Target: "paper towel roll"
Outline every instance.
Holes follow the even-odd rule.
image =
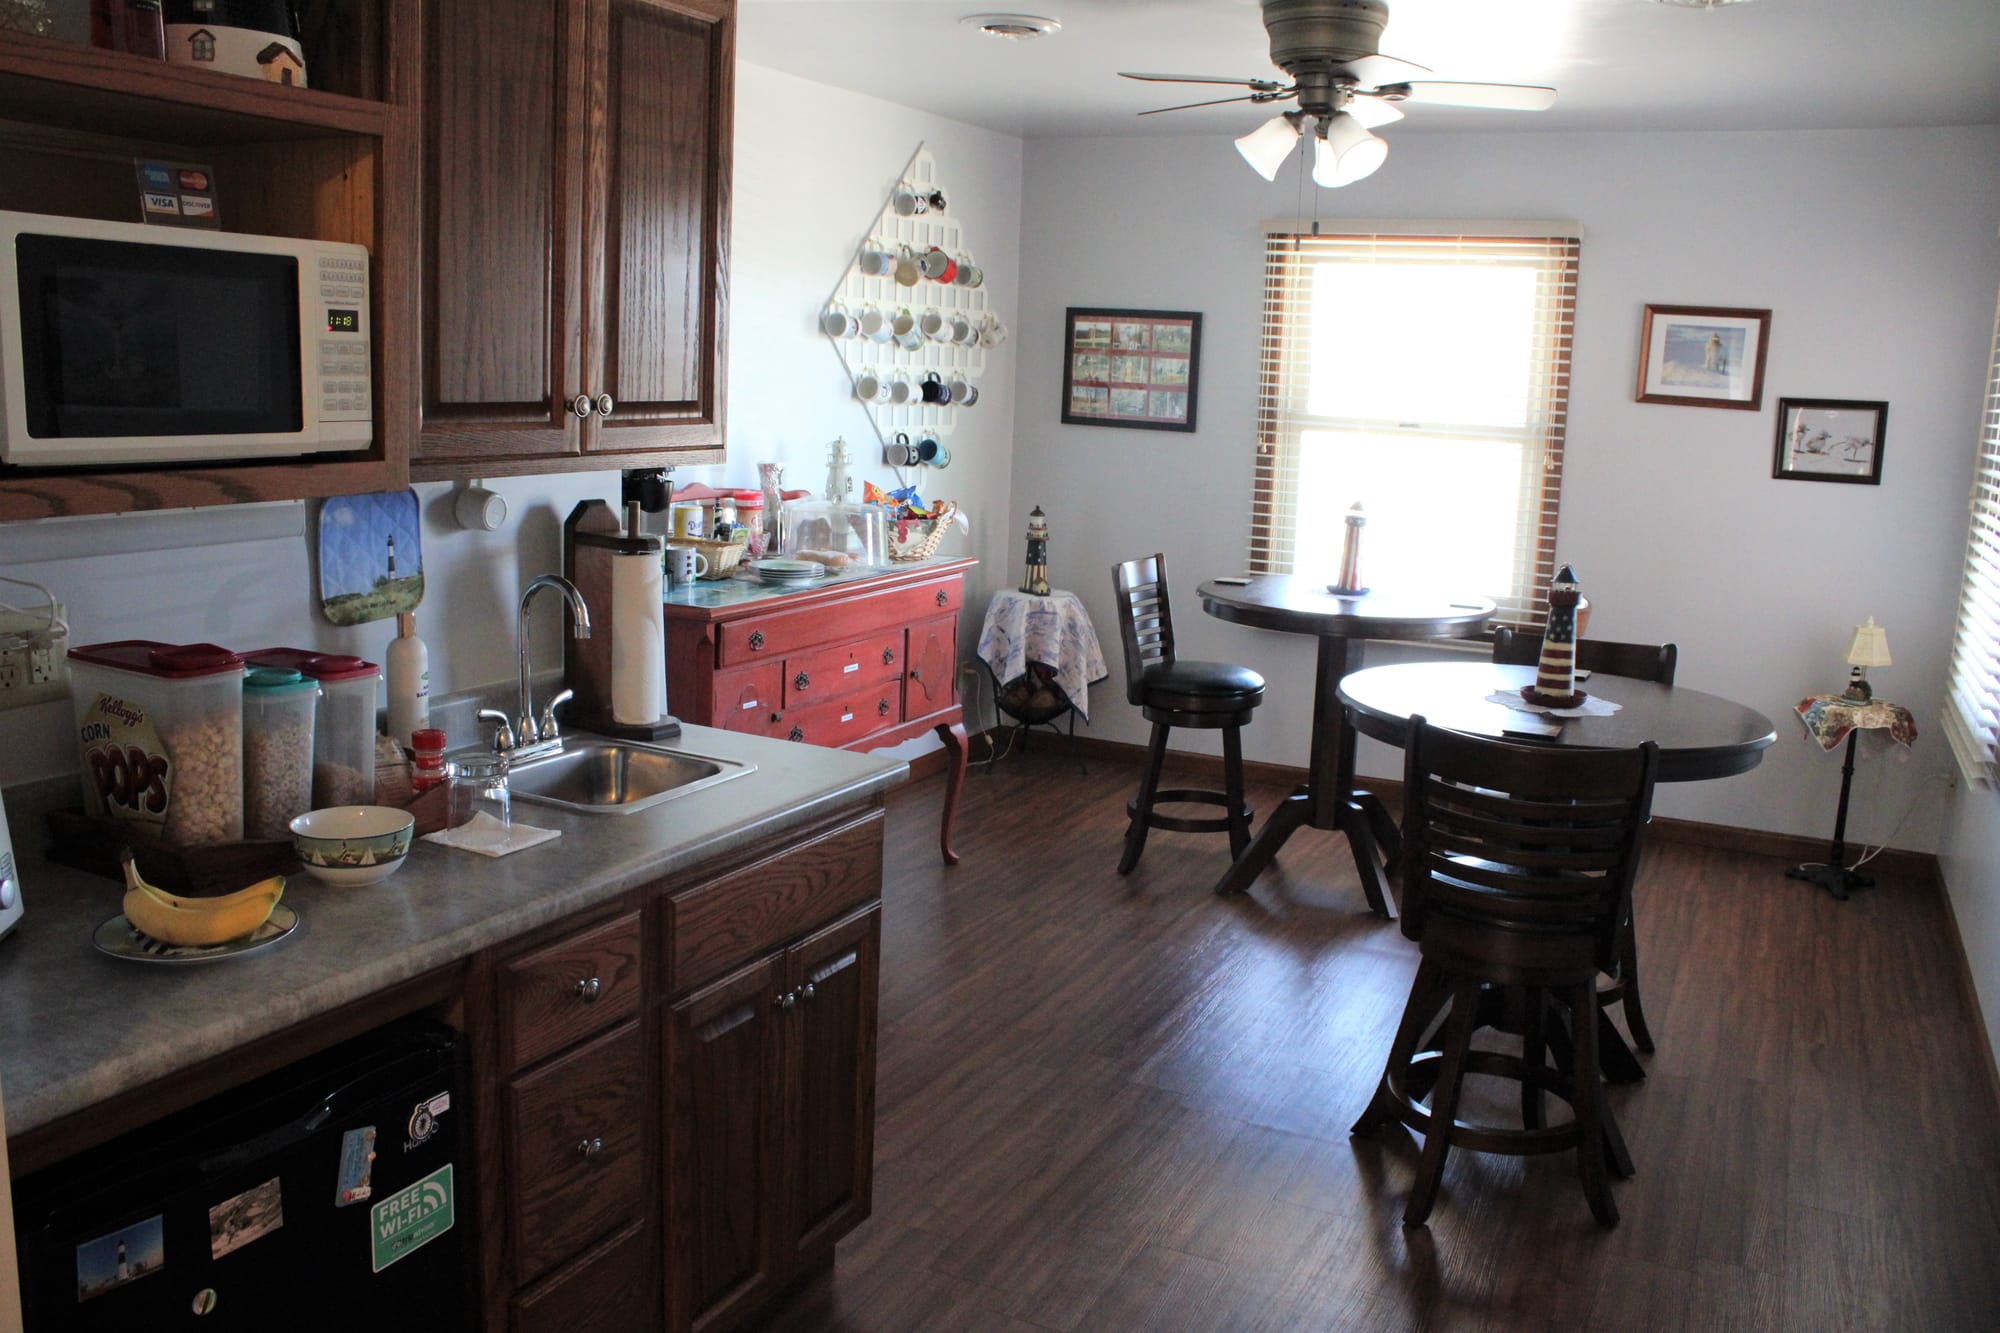
[[[666,712],[664,653],[663,574],[661,559],[656,551],[651,554],[615,555],[612,559],[612,621],[611,702],[613,722],[641,726],[659,721]]]

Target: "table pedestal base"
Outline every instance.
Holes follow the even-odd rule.
[[[1269,865],[1292,834],[1302,827],[1323,827],[1345,834],[1371,911],[1393,921],[1397,915],[1389,891],[1388,873],[1400,848],[1400,836],[1393,818],[1374,794],[1357,790],[1348,792],[1345,800],[1332,800],[1331,818],[1323,822],[1315,818],[1315,797],[1310,785],[1300,785],[1274,809],[1243,854],[1231,866],[1213,890],[1220,897],[1244,892]]]

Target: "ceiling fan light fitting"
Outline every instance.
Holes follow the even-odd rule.
[[[1651,0],[1651,2],[1674,7],[1709,9],[1747,2],[1747,0]]]
[[[1324,188],[1339,188],[1363,179],[1375,172],[1386,161],[1388,144],[1344,113],[1320,119],[1315,147],[1314,182]]]
[[[1052,34],[1062,29],[1060,21],[1044,17],[1019,13],[978,13],[962,17],[959,21],[961,25],[975,28],[984,35],[1012,40],[1028,40]]]
[[[1249,165],[1268,181],[1274,181],[1278,171],[1295,146],[1300,136],[1297,113],[1285,113],[1274,117],[1256,129],[1234,141],[1237,149]]]

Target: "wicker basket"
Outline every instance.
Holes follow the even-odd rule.
[[[675,546],[692,546],[707,560],[707,570],[698,577],[702,580],[720,580],[730,576],[742,559],[747,549],[746,543],[694,538],[673,538],[671,544]]]
[[[950,502],[939,502],[935,507],[935,517],[927,520],[891,524],[888,532],[889,554],[892,561],[911,562],[929,559],[935,555],[942,542],[957,506]]]

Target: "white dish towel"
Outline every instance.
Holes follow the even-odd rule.
[[[509,832],[492,815],[482,812],[463,825],[425,835],[423,840],[491,857],[497,857],[522,850],[561,836],[561,830],[513,824]]]

